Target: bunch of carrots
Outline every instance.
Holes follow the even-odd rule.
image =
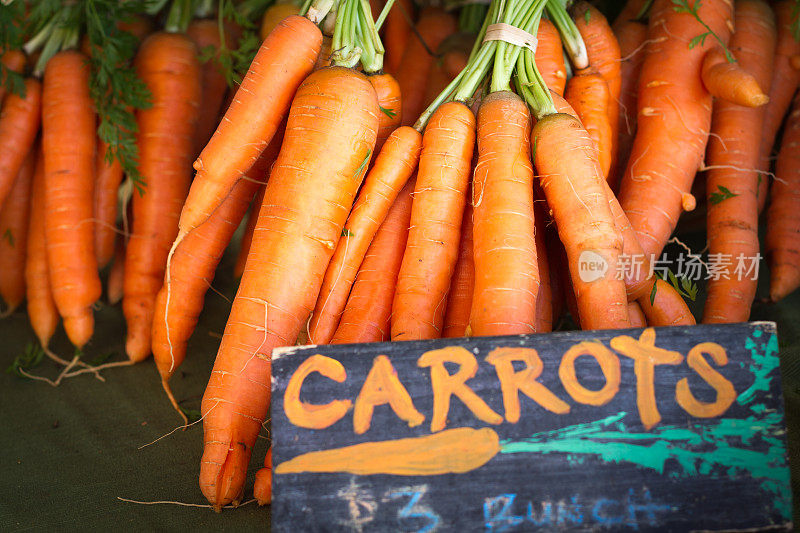
[[[775,302],[800,287],[800,80],[800,27],[795,0],[629,0],[613,22],[585,0],[501,0],[446,9],[415,5],[409,0],[311,0],[284,3],[180,0],[136,5],[116,13],[108,0],[81,0],[67,9],[15,2],[0,9],[41,21],[31,29],[20,22],[2,40],[3,95],[0,128],[0,293],[10,313],[26,299],[31,325],[45,350],[60,320],[74,347],[82,351],[93,335],[93,307],[103,294],[120,303],[127,322],[126,350],[130,364],[153,355],[166,395],[181,413],[168,382],[182,363],[220,260],[241,224],[244,228],[235,272],[241,279],[202,403],[205,448],[200,469],[200,488],[215,509],[241,501],[252,448],[270,407],[270,355],[275,347],[306,343],[352,343],[549,332],[568,314],[582,330],[695,324],[686,301],[689,285],[655,275],[654,264],[671,238],[683,211],[705,210],[709,257],[754,258],[763,250],[770,263],[770,298]],[[732,274],[709,279],[702,322],[745,322],[755,298],[757,277]],[[263,505],[271,500],[270,454],[255,479],[255,496]],[[99,370],[46,351],[70,376]],[[758,243],[759,213],[766,208],[766,244]],[[104,14],[111,28],[91,22],[90,10]],[[102,50],[103,38],[119,44],[117,54]],[[604,267],[587,274],[587,261]]]

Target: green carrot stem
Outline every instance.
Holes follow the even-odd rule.
[[[376,31],[380,30],[387,17],[390,10],[394,4],[395,0],[388,0],[384,6],[378,18],[374,24]]]
[[[519,93],[532,109],[537,119],[557,112],[545,82],[538,70],[535,63],[534,54],[528,49],[524,49],[517,59],[516,82]]]
[[[588,56],[585,45],[579,31],[560,0],[548,0],[546,7],[548,15],[560,34],[566,51],[571,61],[576,69],[582,69],[588,67]]]

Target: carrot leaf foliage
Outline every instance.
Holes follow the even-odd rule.
[[[712,205],[717,205],[726,200],[738,196],[738,194],[734,193],[727,188],[721,185],[718,185],[717,190],[711,193],[709,197],[709,200]]]
[[[22,47],[24,38],[23,22],[25,15],[25,7],[20,1],[8,4],[4,2],[0,3],[0,55],[3,51],[12,50],[17,50]],[[10,69],[0,62],[0,84],[9,92],[25,97],[25,87],[23,75]]]

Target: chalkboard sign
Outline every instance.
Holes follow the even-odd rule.
[[[408,342],[286,348],[273,353],[272,413],[273,479],[272,527],[274,531],[460,531],[602,530],[677,531],[791,527],[791,497],[775,323],[759,322],[743,324],[580,332]]]

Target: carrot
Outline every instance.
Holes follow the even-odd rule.
[[[431,69],[428,75],[427,87],[425,93],[424,104],[427,108],[436,98],[466,66],[475,40],[475,34],[460,32],[448,37],[442,42],[437,50],[437,57],[431,65]]]
[[[756,107],[766,104],[770,98],[763,91],[760,85],[753,75],[742,69],[738,63],[729,62],[725,54],[721,49],[717,48],[707,53],[703,61],[702,76],[703,82],[708,91],[715,97],[741,106]]]
[[[381,112],[379,130],[375,148],[375,153],[380,153],[382,147],[390,135],[399,127],[402,114],[402,103],[400,87],[397,81],[389,74],[376,74],[367,76],[374,89],[375,89]]]
[[[794,11],[796,3],[792,0],[784,0],[773,4],[777,26],[777,40],[772,80],[768,94],[769,101],[765,106],[765,112],[760,151],[759,169],[760,173],[758,198],[760,214],[766,203],[769,181],[764,173],[770,169],[770,159],[778,131],[791,104],[792,97],[800,83],[800,71],[797,67],[792,65],[792,58],[796,58],[800,51],[800,40],[795,39],[792,29],[792,23],[797,16]]]
[[[293,2],[277,2],[270,6],[264,13],[262,17],[260,29],[260,39],[265,40],[281,21],[292,15],[297,15],[301,9]]]
[[[139,170],[146,183],[144,193],[133,195],[133,225],[125,256],[123,310],[127,325],[126,353],[134,363],[145,359],[151,352],[151,334],[156,296],[162,285],[170,245],[177,234],[177,221],[189,187],[195,125],[197,120],[201,95],[201,72],[194,44],[184,34],[170,33],[158,33],[150,36],[141,44],[135,63],[137,73],[152,93],[152,107],[138,112],[138,144],[140,153]]]
[[[9,314],[14,311],[25,298],[25,269],[31,190],[37,150],[34,148],[29,152],[24,161],[13,187],[0,211],[0,295],[6,305],[6,311],[2,314]]]
[[[254,481],[254,496],[258,501],[259,506],[262,506],[271,503],[272,489],[271,478],[272,480],[272,448],[269,448],[266,453],[264,461],[264,467],[257,472]]]
[[[447,297],[447,307],[445,311],[442,336],[444,338],[464,337],[471,335],[468,327],[475,281],[473,235],[473,208],[470,202],[466,202],[462,222],[458,256]]]
[[[257,191],[267,177],[268,167],[273,163],[264,151],[259,159],[248,172],[247,178],[239,181],[220,207],[214,212],[210,218],[187,236],[175,250],[170,267],[170,271],[156,297],[152,329],[152,350],[155,362],[165,388],[176,409],[180,411],[168,388],[167,382],[185,359],[188,340],[193,332],[203,307],[205,295],[213,280],[216,269],[229,242]]]
[[[577,119],[567,114],[555,113],[540,119],[533,130],[531,141],[534,152],[534,163],[540,175],[541,184],[557,225],[560,238],[567,252],[569,269],[577,303],[580,322],[583,329],[606,329],[623,328],[629,326],[625,282],[616,278],[616,267],[622,248],[622,237],[615,225],[613,216],[606,199],[605,182],[602,178],[593,141]],[[600,277],[581,279],[580,267],[587,262],[603,262],[608,268]]]
[[[40,125],[41,101],[41,84],[33,78],[25,80],[26,94],[24,98],[12,93],[6,96],[0,115],[0,144],[3,148],[0,152],[0,205],[1,207],[10,192],[23,164],[26,156],[31,150]]]
[[[26,63],[26,56],[21,50],[9,50],[0,54],[0,63],[7,69],[14,72],[20,73],[24,70]],[[6,85],[0,82],[0,103],[2,103],[6,93]]]
[[[619,128],[619,104],[622,80],[621,75],[621,52],[619,44],[613,31],[604,15],[588,2],[581,0],[573,6],[572,13],[586,47],[590,66],[594,68],[606,82],[609,94],[607,108],[607,114],[611,135],[611,142],[609,146],[609,169],[617,157],[617,140]],[[603,173],[608,178],[608,171]],[[584,120],[584,126],[588,128]]]
[[[420,38],[415,35],[410,37],[401,61],[397,69],[395,77],[399,84],[402,96],[402,125],[413,125],[424,109],[424,101],[426,88],[431,67],[435,59],[433,54],[445,38],[457,31],[457,22],[454,16],[438,9],[430,8],[422,13],[416,28]]]
[[[549,20],[540,20],[537,35],[538,43],[535,55],[535,63],[537,68],[549,89],[560,96],[563,96],[567,79],[561,38],[555,26]]]
[[[537,300],[540,285],[536,250],[533,199],[533,169],[530,160],[530,114],[526,103],[514,93],[499,90],[484,98],[479,109],[477,136],[479,157],[473,180],[475,283],[470,318],[470,331],[477,336],[529,333],[535,332]]]
[[[552,331],[554,322],[554,300],[550,266],[547,256],[545,214],[540,202],[534,200],[535,243],[538,268],[540,281],[538,293],[536,299],[536,331],[541,333]]]
[[[628,20],[614,23],[614,31],[618,41],[622,58],[620,75],[621,83],[618,117],[617,157],[613,164],[611,179],[612,183],[618,184],[624,172],[636,133],[637,85],[644,56],[644,47],[647,36],[647,25],[640,22]]]
[[[770,299],[776,302],[782,299],[800,286],[800,97],[795,97],[791,112],[788,116],[775,169],[776,178],[771,185],[771,201],[767,211],[767,230],[765,240],[765,248],[770,270]]]
[[[53,297],[48,273],[47,248],[45,237],[45,182],[43,153],[38,149],[30,202],[30,218],[26,251],[25,272],[25,280],[27,296],[27,311],[30,323],[42,347],[46,348],[58,325],[59,317]]]
[[[682,297],[672,286],[662,279],[653,279],[652,281],[655,285],[655,294],[651,302],[650,296],[639,298],[637,302],[645,316],[649,326],[679,326],[694,325],[696,322]]]
[[[711,97],[703,85],[700,75],[704,54],[717,44],[714,37],[708,37],[704,43],[690,48],[691,40],[709,31],[693,15],[670,0],[655,0],[650,13],[648,44],[640,75],[637,122],[638,128],[625,173],[622,180],[619,198],[647,255],[658,255],[675,227],[696,172],[702,162],[710,127]],[[732,5],[725,0],[708,0],[693,5],[697,7],[697,15],[724,44],[729,40],[732,17]]]
[[[644,314],[642,310],[640,305],[635,301],[628,303],[628,311],[631,324],[631,327],[636,328],[643,328],[647,327],[647,322]]]
[[[612,149],[614,134],[613,127],[610,120],[612,109],[609,105],[611,98],[609,88],[604,78],[590,68],[578,72],[567,82],[565,97],[577,114],[581,122],[598,148],[598,157],[603,177],[608,180],[614,153]]]
[[[410,179],[398,195],[372,241],[362,263],[338,326],[331,340],[331,344],[378,342],[390,340],[390,315],[396,282],[406,243],[411,212],[412,200],[411,194],[414,189],[414,180]]]
[[[263,42],[222,121],[194,164],[197,173],[180,216],[178,242],[190,231],[206,220],[221,203],[242,175],[249,169],[272,138],[288,109],[296,89],[312,70],[321,46],[321,33],[315,24],[305,18],[293,15],[283,20]]]
[[[618,26],[623,23],[636,20],[642,13],[642,12],[650,0],[628,0],[625,5],[618,14],[613,24],[615,31]]]
[[[384,40],[386,49],[384,63],[386,72],[393,74],[397,72],[410,39],[415,39],[412,29],[415,19],[415,12],[413,0],[397,0],[387,16]]]
[[[117,235],[116,226],[118,203],[118,190],[123,177],[123,170],[119,160],[115,158],[110,164],[107,159],[108,146],[98,139],[98,147],[96,159],[96,176],[94,196],[95,242],[95,254],[99,269],[104,267],[112,260]]]
[[[738,272],[738,267],[758,260],[759,245],[758,234],[758,165],[764,113],[764,108],[747,107],[719,99],[714,104],[712,124],[713,135],[709,142],[707,158],[710,168],[707,174],[708,209],[707,220],[707,235],[710,260],[713,256],[729,258],[730,266],[723,276],[709,279],[703,317],[704,323],[739,322],[748,320],[757,285],[757,275]],[[735,21],[736,29],[729,45],[740,68],[751,76],[758,85],[769,91],[776,40],[775,20],[772,11],[766,3],[760,0],[739,0],[736,4]],[[720,191],[730,191],[732,198],[727,193],[719,201]]]
[[[458,254],[460,229],[469,181],[472,154],[475,142],[475,117],[469,108],[459,102],[448,102],[436,108],[428,123],[423,138],[408,239],[399,275],[392,309],[391,332],[392,340],[412,340],[436,338],[441,336],[447,293]]]
[[[268,179],[272,167],[279,153],[286,127],[286,121],[282,120],[278,130],[259,158],[247,173],[248,179],[264,182]],[[252,241],[253,233],[257,222],[259,209],[263,202],[265,183],[262,183],[252,202],[240,248],[234,268],[234,274],[237,279],[242,277]]]
[[[373,237],[386,216],[397,195],[413,173],[417,165],[422,142],[421,135],[411,127],[403,126],[392,133],[368,174],[351,213],[346,223],[343,238],[338,242],[325,274],[308,329],[310,342],[317,344],[327,344],[334,334],[361,263]]]
[[[100,298],[102,290],[94,250],[93,202],[96,147],[95,115],[89,92],[89,71],[86,57],[75,51],[64,51],[53,56],[48,62],[45,70],[42,94],[42,142],[45,165],[45,226],[50,280],[54,299],[69,339],[77,348],[82,348],[91,337],[94,329],[93,304]]]
[[[379,120],[377,98],[373,88],[363,75],[342,67],[330,67],[313,72],[299,87],[290,110],[284,142],[269,179],[247,263],[202,403],[205,443],[200,472],[200,487],[216,510],[241,496],[251,451],[268,409],[270,386],[270,358],[273,347],[293,343],[311,311],[322,283],[323,275],[338,240],[375,143]]]
[[[216,128],[220,111],[227,89],[227,83],[219,63],[218,54],[201,65],[201,95],[200,112],[194,134],[194,154],[199,154],[210,138]],[[216,20],[193,20],[186,32],[187,36],[194,42],[199,53],[208,47],[212,47],[217,51],[220,47],[220,31]],[[230,48],[232,44],[229,32],[226,32],[226,45]]]
[[[125,244],[125,239],[120,235],[116,241],[113,259],[109,272],[107,282],[107,297],[109,305],[115,305],[121,301],[123,297],[124,290],[123,286],[124,282]]]

